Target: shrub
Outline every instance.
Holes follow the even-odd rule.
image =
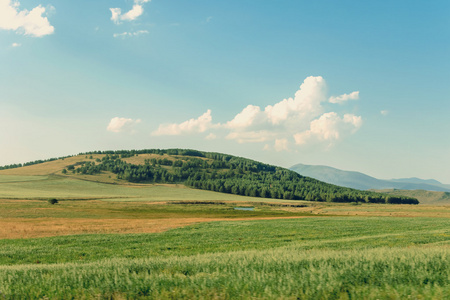
[[[50,199],[47,200],[48,203],[54,205],[52,204],[57,204],[58,202],[58,200],[54,198]]]

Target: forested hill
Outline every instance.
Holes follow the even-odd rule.
[[[138,183],[181,183],[194,188],[254,197],[281,199],[337,202],[362,202],[408,204],[418,204],[418,200],[410,197],[389,195],[368,191],[363,191],[347,188],[325,183],[312,178],[302,176],[291,170],[262,163],[248,159],[225,154],[185,149],[145,149],[147,150],[95,151],[80,154],[90,159],[66,166],[62,171],[63,174],[79,174],[92,175],[104,172],[112,172],[121,180]]]

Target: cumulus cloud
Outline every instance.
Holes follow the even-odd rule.
[[[211,110],[208,109],[205,113],[196,119],[193,118],[179,124],[175,123],[169,124],[164,124],[160,125],[158,129],[152,133],[153,136],[172,135],[177,135],[197,133],[205,132],[205,131],[213,126],[212,123]]]
[[[230,121],[227,122],[224,126],[228,128],[234,129],[238,129],[245,128],[249,127],[255,123],[256,119],[260,116],[261,110],[259,106],[249,105],[245,108]]]
[[[113,117],[107,127],[107,131],[118,133],[121,132],[133,132],[134,130],[135,125],[141,122],[141,120],[140,119],[134,120],[130,118]]]
[[[144,11],[142,3],[143,4],[151,1],[149,0],[134,0],[134,4],[132,8],[132,9],[125,13],[122,13],[122,12],[121,8],[110,8],[111,14],[112,14],[111,19],[114,23],[119,24],[123,21],[131,21],[136,19],[143,14]]]
[[[40,37],[54,33],[54,27],[49,23],[48,19],[45,15],[47,9],[39,5],[30,11],[26,10],[19,10],[20,3],[15,1],[7,0],[0,0],[0,29],[9,30],[13,30],[17,32],[36,37]]]
[[[353,114],[345,114],[341,115],[332,111],[326,111],[323,104],[328,102],[326,81],[320,76],[310,76],[305,79],[292,98],[288,98],[267,106],[263,109],[255,105],[248,105],[229,121],[222,124],[213,124],[210,110],[199,118],[191,120],[178,124],[161,125],[152,135],[178,135],[217,129],[228,131],[224,138],[241,143],[266,143],[265,150],[271,149],[277,151],[289,151],[291,145],[301,146],[313,143],[323,143],[330,145],[348,135],[353,133],[362,126],[362,118]],[[345,101],[359,97],[359,91],[336,97],[334,101]],[[210,134],[207,138],[217,137]]]
[[[315,77],[311,76],[306,78],[293,98],[284,99],[284,100],[273,105],[268,105],[264,110],[268,118],[272,124],[279,124],[293,117],[297,119],[302,118],[308,118],[312,115],[316,114],[322,110],[320,103],[326,100],[325,94],[326,88],[325,80],[320,76]]]
[[[137,36],[144,34],[146,34],[150,33],[146,30],[137,30],[139,31],[132,32],[114,33],[113,36],[115,38],[121,38]]]
[[[309,130],[295,134],[294,137],[296,144],[301,145],[309,143],[313,141],[324,141],[330,143],[330,144],[340,139],[343,134],[353,133],[361,127],[362,123],[362,119],[360,116],[356,116],[352,114],[346,114],[341,118],[334,112],[330,112],[324,114],[317,119],[311,122]]]
[[[331,103],[335,103],[340,104],[344,103],[349,100],[358,100],[359,98],[359,91],[355,91],[349,94],[343,94],[339,96],[333,96],[329,98],[329,102]]]
[[[289,151],[289,140],[293,140],[295,144],[300,146],[312,143],[324,142],[330,144],[359,129],[362,123],[362,117],[351,114],[346,114],[341,117],[335,112],[326,112],[323,104],[332,98],[335,103],[341,103],[348,100],[359,98],[359,92],[354,92],[336,97],[326,98],[327,88],[324,78],[320,76],[311,76],[306,78],[292,98],[288,98],[274,104],[266,106],[263,111],[259,106],[249,105],[223,126],[232,131],[227,135],[227,139],[233,139],[240,143],[273,141],[273,148],[266,143],[265,150],[270,148],[276,151]]]

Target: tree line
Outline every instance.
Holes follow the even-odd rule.
[[[358,202],[404,204],[419,204],[418,200],[412,197],[400,196],[392,196],[380,193],[352,189],[329,184],[307,177],[302,176],[295,172],[284,168],[278,167],[239,157],[219,153],[203,152],[194,150],[172,149],[163,150],[157,149],[142,150],[100,151],[83,153],[82,155],[107,154],[96,162],[83,162],[79,167],[70,169],[73,173],[90,174],[97,174],[103,171],[109,171],[116,174],[117,178],[131,182],[160,183],[181,183],[193,188],[246,196],[279,199],[338,202]],[[122,158],[149,153],[162,155],[167,154],[171,158],[153,158],[145,160],[144,164],[138,165],[125,162]]]

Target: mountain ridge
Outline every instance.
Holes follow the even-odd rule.
[[[311,177],[324,182],[341,186],[362,190],[366,190],[377,189],[375,190],[388,189],[415,190],[424,190],[444,192],[450,192],[450,185],[444,184],[434,179],[421,179],[416,177],[393,179],[389,180],[379,179],[357,171],[347,171],[323,165],[308,165],[299,163],[288,168],[304,176]]]

